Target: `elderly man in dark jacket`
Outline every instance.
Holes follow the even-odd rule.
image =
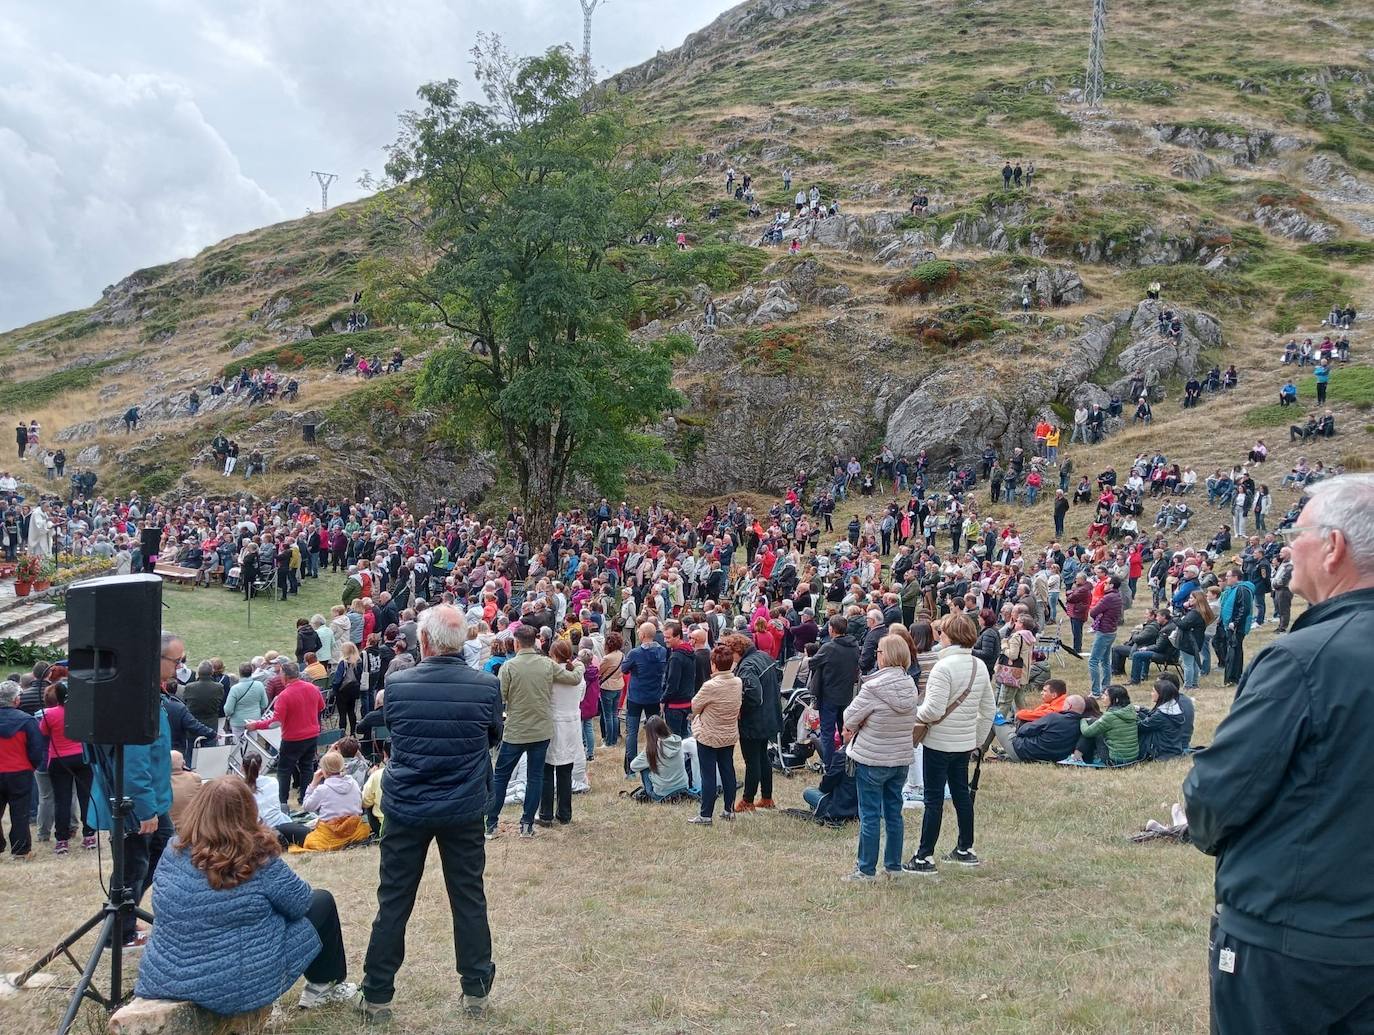
[[[835,734],[844,710],[852,700],[859,670],[859,645],[847,632],[847,621],[839,615],[829,620],[830,639],[823,644],[811,660],[809,668],[809,687],[813,695],[819,715],[820,749],[823,761],[827,766],[835,749]]]
[[[1291,589],[1312,605],[1257,657],[1241,679],[1229,714],[1220,724],[1211,745],[1197,754],[1183,787],[1191,841],[1217,860],[1209,962],[1213,1032],[1222,1035],[1279,1032],[1325,1033],[1374,1031],[1374,880],[1374,830],[1366,820],[1374,801],[1374,742],[1367,736],[1370,672],[1374,670],[1374,474],[1337,476],[1309,487],[1311,498],[1288,533],[1292,556]]]
[[[741,751],[746,766],[741,802],[736,804],[736,812],[755,809],[755,791],[760,795],[758,807],[773,808],[772,791],[772,768],[767,755],[767,744],[781,731],[782,715],[779,687],[781,671],[771,657],[756,648],[748,637],[736,634],[727,641],[738,656],[736,674],[742,683],[742,702],[738,723]]]
[[[1062,710],[1050,713],[1023,725],[1012,734],[1008,725],[994,726],[994,733],[998,743],[1010,760],[1025,762],[1037,761],[1056,762],[1069,757],[1077,746],[1080,735],[1080,725],[1086,702],[1081,695],[1071,695],[1066,699]]]
[[[382,807],[387,820],[381,846],[378,906],[366,955],[364,980],[357,1005],[368,1021],[389,1020],[395,975],[403,960],[406,924],[415,903],[431,841],[437,842],[453,922],[455,949],[466,1014],[481,1014],[495,975],[483,881],[485,862],[484,815],[492,789],[490,752],[502,739],[502,708],[498,680],[468,667],[462,657],[467,628],[462,612],[447,604],[425,610],[418,631],[422,661],[415,667],[392,675],[386,686],[384,713],[391,736],[391,759],[382,781]]]

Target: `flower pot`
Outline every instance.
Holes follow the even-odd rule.
[[[33,584],[33,589],[38,592],[47,591],[51,586],[51,580],[40,580],[35,581]]]
[[[16,580],[15,585],[15,592],[17,597],[24,597],[28,596],[32,587],[30,582]]]

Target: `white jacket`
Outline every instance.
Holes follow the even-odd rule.
[[[917,719],[921,722],[937,722],[926,735],[922,746],[945,752],[972,751],[984,742],[991,728],[996,710],[995,700],[986,667],[982,661],[973,657],[969,648],[951,646],[943,649],[926,682],[926,694],[917,711]],[[949,717],[939,721],[950,703],[960,695],[969,684],[970,672],[973,676],[973,685],[967,697]]]
[[[546,755],[546,764],[555,766],[574,763],[579,755],[585,757],[585,749],[582,738],[580,711],[580,703],[586,689],[584,680],[580,680],[575,684],[554,683],[552,687],[551,708],[554,730]],[[583,669],[579,661],[574,667],[580,676]]]

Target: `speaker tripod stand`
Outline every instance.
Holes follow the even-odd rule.
[[[104,904],[96,913],[74,929],[29,968],[14,977],[11,982],[17,988],[23,988],[32,977],[60,957],[65,957],[80,974],[65,1013],[57,1029],[57,1035],[66,1035],[73,1023],[83,1001],[88,998],[107,1010],[114,1010],[124,1001],[122,964],[124,932],[133,930],[137,918],[151,923],[154,917],[136,906],[133,891],[125,882],[124,863],[124,841],[126,824],[133,811],[132,801],[124,796],[124,745],[115,745],[112,749],[111,840],[112,868],[108,895]],[[72,952],[74,946],[93,929],[98,929],[96,942],[83,969]],[[94,985],[95,973],[106,950],[110,955],[109,992],[103,995]]]

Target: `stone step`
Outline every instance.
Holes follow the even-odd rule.
[[[41,646],[62,649],[66,648],[68,640],[68,631],[65,625],[36,636],[32,643]]]
[[[13,635],[10,631],[35,619],[48,615],[57,610],[56,606],[45,601],[30,601],[26,598],[21,598],[18,605],[0,609],[0,638]]]
[[[64,639],[66,634],[66,613],[54,611],[28,621],[5,631],[4,635],[23,643],[28,643],[45,634],[60,631]]]

